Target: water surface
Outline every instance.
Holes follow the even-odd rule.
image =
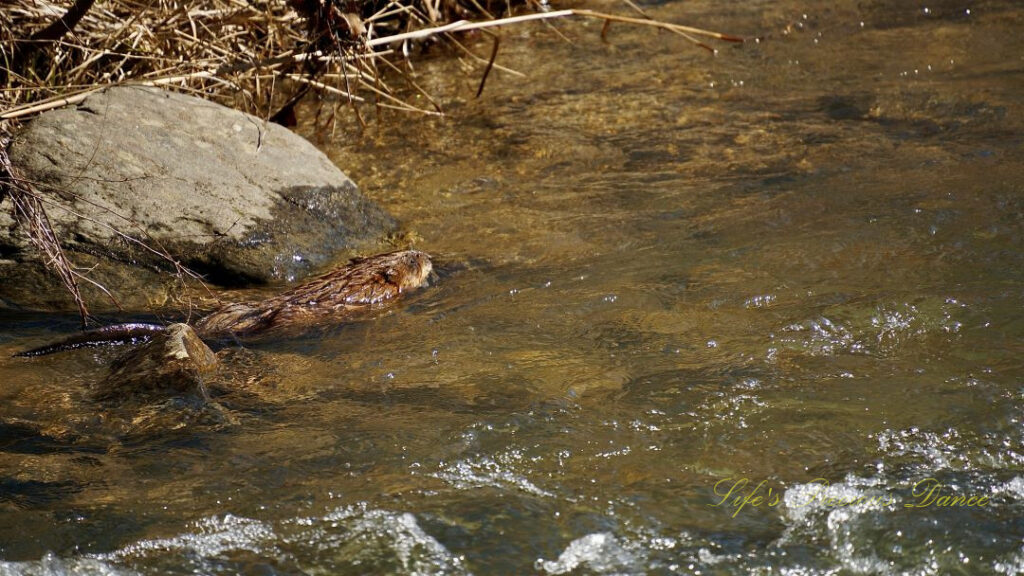
[[[670,34],[616,24],[602,43],[599,22],[555,22],[570,44],[543,23],[504,31],[499,63],[527,74],[526,78],[495,70],[481,99],[473,99],[479,72],[448,56],[414,60],[414,74],[449,114],[443,119],[368,114],[365,131],[347,117],[334,131],[305,126],[305,133],[401,220],[415,246],[436,255],[445,271],[434,285],[372,319],[311,338],[230,352],[216,410],[183,397],[154,405],[97,406],[87,395],[117,351],[88,351],[36,360],[0,359],[0,574],[127,573],[278,574],[1016,574],[1024,571],[1024,426],[1022,422],[1024,125],[1024,13],[1012,2],[847,2],[829,4],[672,2],[647,7],[655,17],[762,38],[709,55]],[[10,351],[54,338],[44,318],[11,317],[2,330],[0,348]]]

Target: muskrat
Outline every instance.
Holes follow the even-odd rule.
[[[273,333],[295,333],[329,322],[340,322],[362,311],[423,285],[432,271],[432,263],[428,254],[414,250],[404,250],[353,260],[348,264],[266,300],[223,305],[197,320],[193,327],[200,338],[219,340],[248,338]],[[166,330],[164,325],[145,323],[127,323],[108,326],[84,332],[55,343],[21,352],[15,356],[36,356],[88,346],[138,342]]]

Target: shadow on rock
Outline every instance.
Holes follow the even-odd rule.
[[[17,134],[7,150],[12,164],[42,195],[48,207],[49,220],[66,253],[78,268],[88,268],[90,277],[115,291],[117,300],[127,309],[146,309],[175,299],[182,287],[173,283],[174,261],[193,266],[211,282],[233,287],[300,278],[317,268],[361,249],[376,247],[397,228],[393,217],[360,193],[355,184],[312,144],[282,126],[194,97],[151,88],[123,86],[93,94],[78,105],[42,113]],[[70,309],[70,298],[50,275],[26,234],[6,210],[0,212],[0,303],[42,309]],[[103,293],[82,281],[83,292],[95,312],[111,304]],[[170,260],[141,244],[165,251]]]

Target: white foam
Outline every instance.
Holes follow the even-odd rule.
[[[86,574],[92,576],[135,576],[136,572],[113,566],[109,563],[95,558],[81,557],[62,559],[51,553],[47,553],[40,560],[34,561],[10,562],[0,561],[0,576],[69,576]]]
[[[546,497],[555,497],[552,493],[537,486],[524,476],[511,471],[509,467],[496,460],[489,457],[480,457],[475,459],[465,460],[460,460],[444,466],[434,476],[461,490],[483,487],[489,487],[518,490],[532,495]],[[503,456],[503,460],[514,460],[513,465],[523,458],[517,450]]]
[[[1004,494],[1012,501],[1024,500],[1024,476],[1016,476],[1009,481],[993,487],[992,491],[994,495]]]
[[[892,457],[904,456],[921,459],[920,468],[925,471],[966,468],[972,466],[963,446],[964,443],[956,429],[951,428],[940,434],[928,431],[923,431],[915,427],[903,430],[884,430],[876,435],[880,451]]]
[[[301,570],[311,573],[330,573],[340,567],[387,565],[397,566],[399,573],[413,576],[428,575],[467,576],[463,558],[452,554],[445,546],[424,531],[413,514],[376,509],[361,503],[334,509],[323,516],[298,518],[271,523],[229,514],[205,518],[190,524],[190,529],[173,537],[141,540],[109,553],[64,559],[51,554],[33,562],[0,562],[0,576],[59,576],[85,574],[119,576],[137,574],[121,565],[154,560],[160,562],[176,558],[187,559],[194,573],[221,571],[212,567],[237,552],[250,553],[258,557],[284,559],[299,563]],[[302,562],[312,562],[310,566],[302,566]]]
[[[559,556],[557,560],[551,561],[540,559],[536,562],[535,567],[550,574],[565,574],[582,567],[599,574],[644,574],[644,570],[637,555],[621,545],[613,534],[606,532],[589,534],[571,542]]]
[[[194,531],[165,539],[142,540],[105,556],[113,558],[123,558],[145,556],[154,551],[185,551],[192,552],[203,558],[215,557],[229,551],[242,550],[258,553],[266,551],[276,539],[274,529],[266,523],[251,519],[228,514],[221,517],[216,516],[202,519],[192,524]]]
[[[883,510],[894,510],[898,501],[884,491],[879,478],[865,478],[849,475],[840,483],[830,484],[815,482],[793,486],[787,490],[783,497],[783,509],[784,519],[788,525],[778,543],[783,544],[795,540],[800,533],[816,535],[824,532],[833,558],[846,570],[856,574],[888,573],[889,565],[877,557],[870,548],[856,544],[856,535],[861,524],[863,516]]]
[[[1010,576],[1017,576],[1024,573],[1024,545],[1021,549],[1004,560],[996,561],[993,566],[994,570],[998,573]]]
[[[340,507],[320,518],[307,518],[295,520],[291,523],[303,528],[285,538],[289,542],[300,546],[313,541],[320,550],[333,550],[346,555],[345,562],[358,561],[362,555],[369,561],[375,556],[380,557],[382,551],[390,551],[403,569],[403,573],[412,575],[443,574],[468,574],[463,564],[463,558],[452,554],[445,546],[424,531],[413,514],[369,508],[365,503]]]

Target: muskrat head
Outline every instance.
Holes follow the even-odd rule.
[[[398,286],[401,292],[407,291],[424,285],[433,268],[429,255],[416,249],[391,253],[386,272],[388,280]]]

